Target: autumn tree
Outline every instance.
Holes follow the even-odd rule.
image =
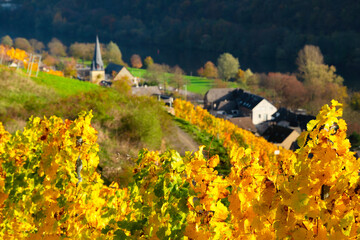
[[[16,38],[14,42],[14,47],[17,48],[24,50],[28,52],[32,52],[33,50],[32,46],[31,45],[27,39],[23,38]]]
[[[122,59],[122,54],[117,44],[111,41],[110,42],[106,48],[107,52],[108,53],[104,54],[104,59],[106,62],[110,62],[121,65],[126,65],[125,63]]]
[[[237,74],[236,77],[236,81],[243,84],[247,84],[248,80],[253,74],[251,70],[249,69],[248,69],[245,71],[244,71],[241,69],[239,69]]]
[[[71,45],[69,49],[69,54],[73,57],[78,59],[87,60],[91,60],[92,58],[93,57],[95,44],[85,43],[80,43],[76,42],[72,44]]]
[[[76,62],[74,58],[70,58],[70,59],[64,61],[64,74],[66,77],[75,78],[77,77]]]
[[[112,87],[117,91],[122,94],[126,95],[130,95],[131,91],[131,85],[132,85],[131,81],[127,76],[123,76],[123,77],[115,81],[113,81]]]
[[[149,66],[145,75],[144,76],[144,77],[149,85],[156,85],[161,84],[166,91],[167,82],[168,76],[167,78],[166,72],[167,74],[170,70],[169,66],[164,64],[158,64],[154,63]]]
[[[228,82],[226,82],[220,79],[216,78],[215,80],[214,78],[214,88],[228,88],[229,86],[228,87]]]
[[[299,108],[306,104],[308,99],[307,96],[307,91],[302,82],[297,79],[295,75],[291,75],[279,73],[269,73],[266,78],[263,79],[264,83],[264,87],[268,89],[273,89],[276,96],[273,96],[280,102],[281,106],[283,106],[294,109]]]
[[[217,61],[218,71],[220,77],[226,81],[236,76],[237,73],[240,66],[239,63],[238,59],[234,57],[229,53],[222,53],[224,54],[220,55]]]
[[[261,74],[257,73],[256,73],[252,75],[247,79],[247,85],[250,86],[252,87],[250,88],[256,89],[258,88],[261,81]]]
[[[36,39],[30,39],[29,41],[31,46],[34,51],[34,52],[39,53],[41,53],[45,48],[45,44],[44,46],[43,42],[39,41]]]
[[[177,65],[174,67],[173,67],[171,71],[173,74],[170,79],[170,83],[175,86],[176,86],[177,89],[181,89],[183,86],[185,82],[184,76],[184,71]]]
[[[318,46],[310,45],[305,45],[304,48],[299,51],[298,56],[296,60],[296,64],[298,65],[298,71],[301,73],[306,73],[308,70],[308,66],[312,63],[317,65],[324,64],[324,58]]]
[[[51,55],[58,57],[65,57],[66,55],[66,47],[61,41],[56,38],[52,38],[52,39],[47,45]]]
[[[143,66],[141,58],[138,54],[134,54],[130,57],[132,58],[130,59],[132,67],[137,68],[141,68]]]
[[[218,77],[218,70],[214,63],[210,62],[212,61],[207,61],[204,66],[205,67],[201,67],[198,71],[198,74],[203,77],[209,78],[213,79]]]
[[[144,64],[146,68],[149,68],[153,63],[154,65],[154,62],[151,56],[147,56],[144,61]]]
[[[44,52],[42,56],[42,60],[43,58],[42,62],[48,66],[56,66],[54,65],[58,64],[59,61],[55,58],[49,54],[47,53],[49,52]]]
[[[321,86],[322,88],[327,83],[334,83],[340,85],[343,83],[343,78],[340,76],[335,74],[336,70],[335,66],[329,66],[324,63],[323,59],[324,59],[319,47],[311,45],[307,45],[299,51],[298,56],[296,62],[298,66],[298,70],[300,78],[304,81],[305,84],[310,85],[317,87]]]
[[[12,47],[13,45],[13,41],[9,35],[5,35],[7,36],[3,36],[1,40],[1,44],[6,45],[4,46]]]
[[[306,45],[304,48],[299,51],[298,56],[296,62],[298,66],[298,76],[303,82],[308,91],[311,103],[309,107],[312,112],[317,112],[321,106],[327,103],[332,99],[336,99],[341,102],[344,102],[347,97],[347,92],[346,87],[343,86],[343,78],[335,73],[337,69],[333,66],[329,66],[324,63],[324,59],[319,47],[314,46],[310,45]]]

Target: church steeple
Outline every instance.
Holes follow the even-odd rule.
[[[101,55],[100,46],[98,36],[96,36],[96,40],[94,54],[91,66],[91,71],[99,71],[104,70],[104,66]]]
[[[105,80],[105,75],[104,66],[101,55],[100,46],[98,36],[96,36],[96,41],[95,46],[94,55],[91,66],[90,73],[90,81],[96,84],[100,84],[101,82],[101,81]]]

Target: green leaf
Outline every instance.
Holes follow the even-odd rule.
[[[160,178],[162,179],[155,185],[154,189],[155,197],[156,195],[159,199],[160,198],[164,196],[164,178]]]
[[[67,199],[63,196],[65,195],[61,195],[61,196],[57,198],[58,205],[60,208],[65,207],[66,203],[67,205]]]
[[[144,219],[134,222],[125,220],[117,222],[118,227],[124,229],[129,230],[133,236],[136,230],[140,230],[143,229],[144,225],[146,224],[147,220],[145,217]]]
[[[119,240],[127,239],[128,238],[124,232],[125,231],[123,231],[119,229],[115,231],[114,234],[114,239]]]
[[[172,169],[173,169],[177,172],[179,173],[184,171],[185,170],[185,166],[183,161],[179,153],[175,151],[173,151],[171,156],[172,162],[171,160],[171,165]]]
[[[37,203],[39,200],[43,198],[43,197],[40,193],[40,191],[37,191],[31,198],[31,200],[33,203]]]
[[[166,235],[166,228],[162,227],[161,227],[157,232],[156,234],[159,239],[167,239],[164,237],[166,237],[165,233]]]
[[[110,226],[107,225],[106,227],[101,230],[102,235],[103,234],[107,234],[111,229]]]
[[[354,217],[353,210],[352,210],[346,214],[340,221],[340,224],[342,232],[345,236],[349,236],[351,231],[352,224],[354,223]]]

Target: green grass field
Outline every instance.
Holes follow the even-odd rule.
[[[91,65],[92,61],[90,60],[82,61],[84,60],[79,59],[78,58],[77,63],[82,64],[89,66]]]
[[[191,76],[186,76],[185,78],[189,84],[188,83],[187,90],[191,92],[196,93],[203,95],[210,89],[213,87],[214,81],[214,80],[201,77]]]
[[[142,77],[146,74],[147,70],[145,69],[140,69],[128,67],[127,69],[128,69],[133,76],[141,78]]]
[[[32,79],[37,83],[48,87],[52,89],[58,94],[62,97],[64,97],[77,94],[81,92],[86,92],[98,89],[100,87],[97,85],[92,83],[80,81],[76,79],[74,79],[52,75],[44,72],[39,72],[38,77],[33,76]]]
[[[203,95],[210,89],[213,87],[214,80],[212,79],[208,79],[203,77],[191,76],[185,75],[187,76],[184,76],[186,84],[187,84],[187,90],[191,92]],[[145,69],[128,68],[129,71],[136,77],[142,77],[146,74],[147,70]],[[168,73],[167,75],[169,79],[174,74]]]

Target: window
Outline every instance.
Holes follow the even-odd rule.
[[[261,118],[261,114],[259,114],[259,120]]]

